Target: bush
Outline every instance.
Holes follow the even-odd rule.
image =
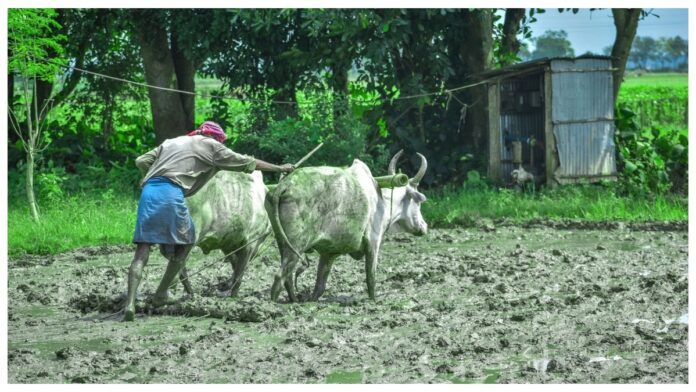
[[[636,120],[636,114],[624,105],[620,105],[616,112],[616,142],[618,154],[618,162],[619,182],[625,192],[629,194],[639,194],[646,195],[654,193],[663,193],[669,190],[683,192],[687,189],[688,175],[688,138],[684,133],[669,127],[661,129],[654,127],[649,130],[642,130]]]

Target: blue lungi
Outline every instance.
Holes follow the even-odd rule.
[[[133,240],[134,243],[166,244],[186,245],[195,243],[195,228],[187,207],[182,188],[167,178],[161,176],[151,178],[144,184],[138,207],[137,218]]]

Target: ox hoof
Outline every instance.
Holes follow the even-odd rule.
[[[156,294],[152,299],[152,305],[155,307],[159,307],[176,303],[176,301],[170,297],[169,293],[165,293],[164,295],[158,295]]]

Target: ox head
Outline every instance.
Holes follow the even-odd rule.
[[[425,195],[418,191],[417,186],[422,179],[427,169],[427,160],[422,154],[417,153],[421,161],[420,168],[414,177],[409,180],[409,184],[403,187],[394,188],[392,203],[394,216],[399,216],[394,224],[395,229],[405,231],[419,236],[427,234],[428,227],[421,213],[421,204],[426,201]],[[393,156],[388,167],[388,175],[395,175],[396,165],[403,152],[403,149]],[[389,196],[390,190],[385,190],[384,194]]]

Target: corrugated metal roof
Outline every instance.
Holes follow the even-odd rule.
[[[589,55],[585,56],[581,56],[576,58],[568,57],[542,58],[516,64],[502,68],[488,71],[478,74],[481,79],[492,78],[499,76],[504,77],[505,75],[527,70],[532,70],[536,68],[540,68],[551,63],[558,61],[569,61],[573,62],[577,60],[594,60],[609,61],[611,64],[611,57],[595,55]]]

